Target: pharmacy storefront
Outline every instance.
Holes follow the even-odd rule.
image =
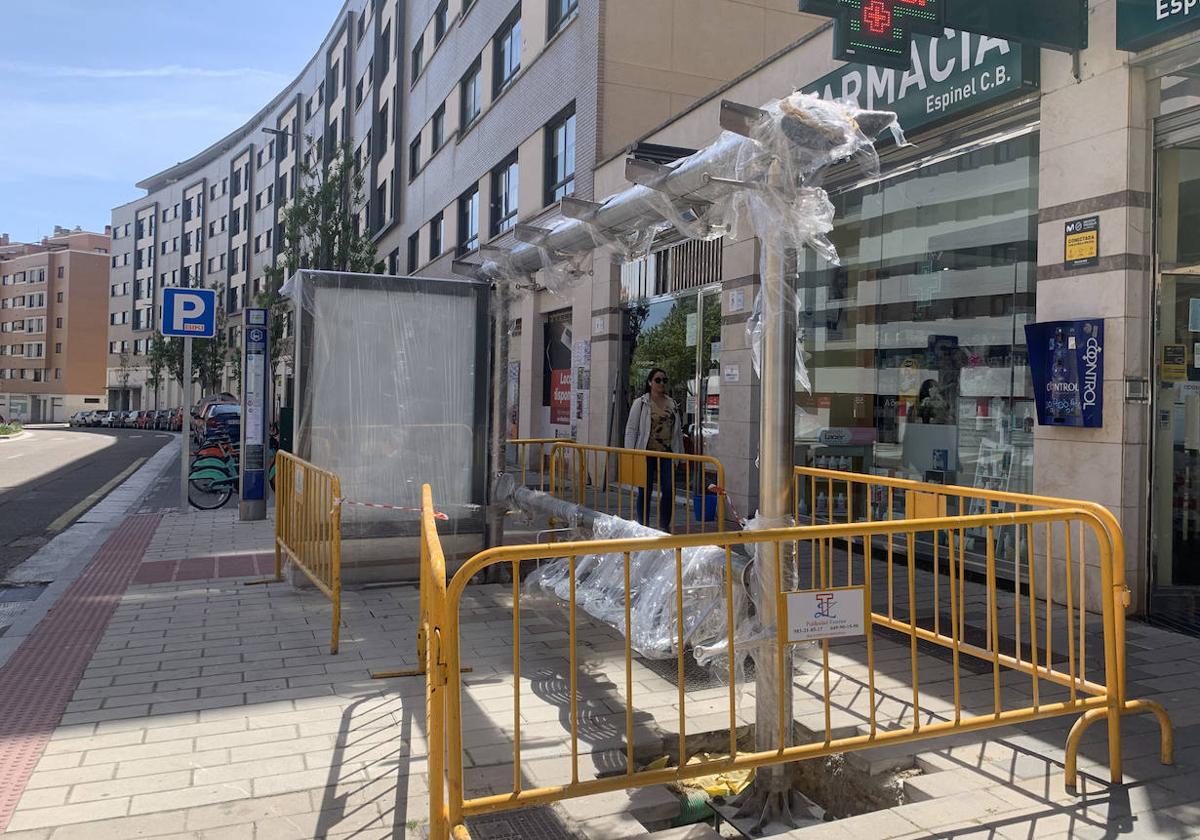
[[[834,267],[811,252],[803,256],[798,284],[808,387],[797,390],[796,463],[1000,490],[1032,491],[1034,405],[1024,328],[1034,317],[1037,257],[1038,155],[1037,55],[1005,41],[949,31],[943,38],[917,40],[911,71],[848,66],[802,89],[827,96],[844,94],[899,113],[913,147],[885,150],[882,176],[865,178],[853,171],[831,186],[837,221],[832,237],[843,262]]]
[[[794,462],[805,465],[1099,502],[1116,514],[1124,531],[1131,611],[1177,628],[1200,630],[1200,240],[1200,1],[1121,0],[1092,9],[1088,46],[1078,57],[961,31],[915,36],[909,70],[833,61],[833,28],[823,29],[644,138],[662,147],[700,148],[716,139],[721,99],[758,105],[795,89],[898,112],[910,145],[881,144],[881,172],[868,176],[850,163],[828,174],[825,184],[837,211],[832,238],[842,260],[836,266],[807,251],[796,256],[803,374],[795,392]],[[614,269],[593,299],[624,312],[623,329],[607,344],[594,344],[593,361],[610,359],[609,373],[592,377],[593,430],[620,430],[628,401],[649,365],[667,367],[694,440],[725,464],[732,500],[746,513],[757,506],[758,383],[745,327],[758,289],[758,248],[754,240],[725,239],[718,257],[666,241],[651,259]],[[600,199],[625,186],[623,154],[601,164],[595,176]],[[1080,598],[1092,608],[1105,596],[1090,580]],[[832,514],[854,500],[813,499]],[[615,392],[623,396],[613,413],[595,414]],[[1000,555],[1010,560],[1017,546],[1009,540]]]

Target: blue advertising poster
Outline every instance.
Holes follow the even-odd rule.
[[[1046,322],[1025,326],[1038,423],[1042,425],[1100,428],[1103,420],[1103,362],[1104,328],[1102,319]]]

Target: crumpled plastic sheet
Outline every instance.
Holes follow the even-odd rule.
[[[632,648],[648,659],[676,658],[680,639],[677,612],[677,570],[674,549],[632,552],[630,556],[630,640]],[[712,658],[704,654],[712,645],[727,645],[726,555],[723,547],[707,546],[682,549],[682,574],[684,594],[683,635],[685,645],[691,646],[698,662],[705,664]],[[625,594],[624,557],[622,553],[581,555],[575,559],[575,596],[577,606],[593,617],[625,633]],[[564,556],[544,563],[526,578],[526,592],[546,592],[566,603],[570,597],[570,559]],[[594,528],[595,539],[629,539],[666,536],[663,532],[612,516],[600,516]],[[748,598],[735,574],[734,591],[734,625],[736,634],[746,625],[750,608]]]

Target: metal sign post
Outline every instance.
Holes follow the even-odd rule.
[[[267,414],[270,360],[266,309],[245,309],[243,340],[241,447],[240,476],[241,495],[239,509],[241,521],[266,519],[266,454],[268,439],[268,418]]]
[[[216,290],[167,287],[162,289],[162,319],[160,330],[163,337],[183,337],[183,364],[182,368],[183,404],[180,412],[186,412],[187,422],[181,424],[181,442],[180,509],[186,511],[190,510],[188,499],[189,449],[190,426],[193,393],[192,384],[192,338],[211,338],[215,337],[216,307]]]
[[[191,414],[193,402],[192,363],[192,336],[184,336],[183,341],[183,354],[182,375],[183,396],[181,410],[181,436],[180,441],[181,451],[180,488],[180,510],[190,512],[188,488],[188,478],[190,466]]]

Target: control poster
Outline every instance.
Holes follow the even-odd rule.
[[[1104,328],[1102,319],[1048,322],[1026,325],[1025,329],[1039,425],[1096,428],[1103,426],[1103,362]]]

